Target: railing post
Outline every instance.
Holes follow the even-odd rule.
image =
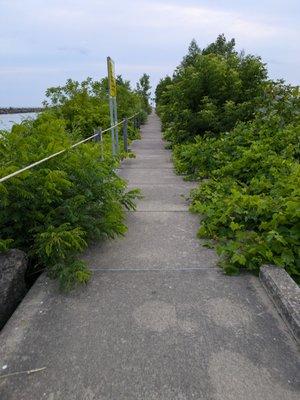
[[[112,97],[110,95],[109,100],[110,113],[111,127],[110,129],[111,133],[111,140],[112,150],[112,154],[114,157],[116,152],[115,141],[115,134],[114,123],[115,125],[114,116],[114,109]]]
[[[116,153],[115,148],[115,141],[114,132],[114,128],[111,127],[110,129],[111,133],[111,144],[112,150],[112,154],[114,157]]]
[[[103,141],[102,128],[99,128],[100,145],[100,149],[101,159],[103,162],[104,158],[103,145]]]
[[[114,98],[114,113],[115,125],[116,125],[114,129],[115,135],[114,133],[115,139],[115,150],[118,155],[119,149],[119,143],[118,128],[117,123],[118,125],[117,107],[116,98]]]
[[[94,129],[94,134],[95,136],[93,140],[96,142],[100,141],[100,136],[99,129],[97,128]]]
[[[102,129],[100,128],[96,128],[98,129],[94,129],[94,134],[96,134],[95,138],[94,136],[94,141],[96,142],[100,142],[100,148],[101,160],[103,160],[104,159],[103,154],[103,144]]]
[[[123,121],[123,130],[122,128],[123,137],[124,149],[127,154],[128,151],[128,131],[127,133],[128,127],[128,120],[126,116]]]

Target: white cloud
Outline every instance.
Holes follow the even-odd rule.
[[[199,5],[195,6],[180,4],[143,0],[119,1],[115,0],[105,1],[88,0],[82,1],[75,0],[62,2],[57,0],[47,1],[28,0],[24,2],[18,0],[6,3],[14,16],[16,28],[20,22],[27,30],[40,33],[40,37],[48,36],[56,40],[60,37],[62,41],[80,38],[91,39],[91,35],[100,35],[93,38],[100,40],[108,40],[121,30],[125,34],[133,31],[137,34],[136,39],[143,38],[148,41],[159,34],[161,41],[168,40],[171,35],[176,38],[201,32],[206,36],[211,33],[225,31],[238,37],[253,39],[254,38],[264,39],[292,33],[289,29],[274,24],[268,19],[260,19],[237,12],[231,12]]]
[[[195,29],[208,32],[214,32],[217,28],[218,31],[229,30],[234,34],[239,36],[258,37],[273,37],[279,35],[281,30],[267,23],[263,22],[255,21],[240,14],[221,10],[216,10],[201,6],[190,6],[174,4],[173,5],[164,3],[151,2],[147,6],[150,17],[145,20],[146,26],[150,26],[157,29],[161,28],[166,29],[178,28],[178,34],[182,34],[182,30],[195,33]]]
[[[67,65],[63,67],[32,66],[20,66],[0,67],[0,76],[19,75],[37,75],[35,74],[43,75],[64,73],[85,72],[89,70],[93,72],[100,69],[106,69],[106,62],[100,62],[96,63],[90,63],[82,65]],[[141,71],[156,72],[165,71],[169,71],[175,66],[160,64],[156,65],[146,64],[127,64],[119,63],[117,66],[117,74],[123,72],[135,72],[140,73]]]

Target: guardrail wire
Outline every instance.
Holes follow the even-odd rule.
[[[74,144],[69,147],[59,151],[33,163],[8,175],[4,177],[0,178],[0,183],[1,183],[9,179],[18,175],[27,170],[31,169],[36,166],[45,162],[57,156],[66,152],[71,149],[76,147],[98,136],[99,136],[99,132],[97,132],[92,135]],[[102,130],[102,134],[109,131],[114,128],[124,123],[125,119],[116,124],[104,130]],[[137,113],[126,119],[130,120],[136,117],[139,113]]]

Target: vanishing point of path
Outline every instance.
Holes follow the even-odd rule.
[[[128,213],[128,231],[125,237],[91,247],[84,257],[95,272],[89,285],[69,295],[59,294],[56,284],[43,276],[38,280],[2,332],[0,343],[0,373],[46,368],[30,375],[22,374],[0,379],[0,400],[260,400],[295,400],[299,398],[299,365],[296,345],[256,277],[245,275],[234,277],[224,276],[216,264],[217,258],[214,252],[202,246],[196,235],[199,223],[198,217],[190,214],[184,197],[192,186],[174,174],[169,151],[164,149],[158,116],[152,114],[142,130],[142,140],[132,144],[137,158],[124,161],[120,173],[129,183],[129,187],[140,187],[145,197],[138,203],[137,211]],[[2,370],[4,363],[8,369]]]

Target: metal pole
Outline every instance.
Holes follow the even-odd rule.
[[[127,116],[123,121],[123,135],[124,149],[127,154],[128,151],[128,146],[127,133],[128,121]]]
[[[114,124],[114,110],[113,99],[110,95],[109,97],[109,101],[110,113],[111,126],[115,125]],[[111,128],[111,134],[112,150],[112,154],[114,157],[116,152],[115,147],[115,141],[114,132],[114,128]]]
[[[100,128],[96,128],[98,129],[94,129],[94,134],[96,134],[93,140],[96,142],[100,142],[100,148],[101,160],[103,160],[103,144],[102,129]]]
[[[98,135],[94,137],[93,140],[93,141],[97,142],[98,138]],[[94,135],[95,134],[97,133],[97,129],[94,128],[93,131]]]
[[[113,100],[114,113],[114,117],[115,123],[113,124],[117,124],[118,123],[117,108],[117,104],[116,97],[114,97]],[[115,127],[115,133],[114,131],[115,137],[115,141],[116,153],[118,153],[119,149],[119,143],[118,130],[118,126]]]
[[[99,128],[100,145],[100,147],[101,160],[104,160],[103,143],[103,141],[102,128]]]
[[[97,142],[100,141],[100,136],[99,129],[97,128],[93,130],[95,137],[94,135],[93,141]]]

